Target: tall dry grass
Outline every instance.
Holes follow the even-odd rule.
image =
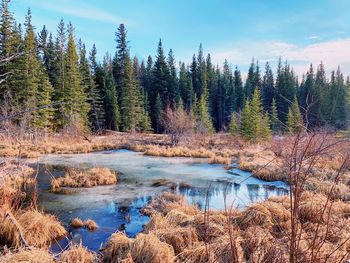
[[[87,187],[87,188],[96,186],[101,185],[109,185],[116,184],[117,180],[117,173],[107,168],[101,168],[98,167],[83,171],[71,169],[68,169],[63,177],[56,178],[52,178],[51,183],[51,192],[60,192],[62,187]]]

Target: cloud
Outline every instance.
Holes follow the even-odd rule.
[[[126,20],[119,17],[113,15],[106,11],[97,9],[96,7],[91,6],[81,3],[78,5],[72,5],[74,1],[59,1],[57,2],[53,1],[51,2],[48,1],[44,2],[39,2],[38,5],[42,8],[63,14],[69,15],[86,19],[107,23],[119,24],[122,23],[130,24],[130,21],[126,21]]]
[[[306,72],[310,63],[317,65],[322,61],[324,64],[328,73],[332,70],[336,70],[339,65],[341,69],[346,75],[350,75],[350,39],[339,39],[329,41],[316,43],[304,46],[284,42],[272,41],[266,41],[244,44],[226,45],[225,47],[215,48],[208,50],[212,55],[214,61],[221,64],[226,58],[230,63],[237,64],[243,68],[250,64],[251,58],[253,57],[263,63],[268,61],[274,66],[279,57],[287,60],[291,64],[295,71],[300,76]]]
[[[320,40],[320,37],[315,35],[311,35],[313,36],[309,36],[305,39],[315,41]]]

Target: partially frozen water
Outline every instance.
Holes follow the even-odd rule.
[[[39,201],[44,210],[57,215],[68,228],[71,220],[76,217],[84,219],[90,218],[96,221],[100,228],[94,232],[89,232],[84,229],[71,229],[72,238],[78,240],[82,239],[83,244],[94,250],[98,250],[101,244],[105,242],[112,233],[117,230],[125,230],[128,236],[134,236],[142,230],[142,226],[148,222],[149,218],[140,214],[139,210],[157,193],[170,190],[168,186],[155,187],[151,184],[158,179],[165,179],[177,185],[175,192],[185,196],[189,202],[204,208],[207,193],[208,195],[210,209],[225,209],[224,198],[226,192],[226,203],[228,207],[232,205],[242,209],[250,203],[264,200],[273,195],[284,195],[288,193],[288,186],[282,182],[266,182],[253,177],[250,173],[234,168],[230,170],[225,170],[223,165],[217,165],[207,164],[208,159],[190,158],[177,158],[155,157],[146,156],[140,153],[124,150],[117,150],[83,154],[49,155],[43,157],[38,161],[42,164],[39,179]],[[120,173],[117,185],[78,189],[76,193],[70,195],[54,194],[49,192],[50,177],[45,170],[50,170],[54,176],[63,175],[62,167],[88,168],[93,167],[107,167]],[[188,183],[189,187],[180,187],[182,182]],[[61,241],[62,247],[65,242]]]

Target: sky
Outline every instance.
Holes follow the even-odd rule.
[[[210,53],[214,62],[221,65],[226,58],[232,67],[238,66],[244,73],[254,57],[262,68],[268,60],[274,68],[280,56],[288,61],[300,77],[307,69],[312,62],[316,67],[322,60],[328,73],[340,66],[345,75],[350,75],[350,0],[188,0],[12,0],[11,7],[18,21],[23,22],[27,9],[31,8],[34,25],[38,31],[45,25],[51,32],[56,32],[58,22],[62,18],[67,22],[71,21],[75,28],[77,38],[81,38],[89,49],[96,43],[99,59],[107,52],[114,54],[115,50],[115,31],[120,23],[124,23],[127,29],[132,54],[144,60],[149,55],[155,56],[158,42],[161,38],[166,52],[172,47],[177,61],[189,62],[201,43],[205,53]]]

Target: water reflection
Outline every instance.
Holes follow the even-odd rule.
[[[70,240],[82,240],[83,244],[94,250],[98,250],[102,243],[106,242],[109,236],[117,230],[124,230],[128,236],[134,236],[142,230],[143,225],[150,219],[140,213],[140,209],[148,203],[154,195],[164,191],[173,191],[186,197],[189,202],[197,205],[202,209],[205,205],[207,195],[209,202],[209,208],[214,209],[225,209],[224,198],[226,194],[226,205],[242,208],[253,202],[264,200],[274,195],[283,195],[288,194],[287,185],[281,182],[265,182],[253,177],[248,173],[235,168],[228,171],[221,165],[209,165],[206,159],[152,157],[129,151],[123,150],[84,154],[64,155],[49,155],[40,159],[41,167],[38,180],[39,186],[39,203],[44,210],[57,215],[66,226],[70,233]],[[85,189],[78,189],[76,193],[69,195],[53,194],[48,191],[51,176],[63,176],[65,167],[87,168],[96,166],[106,167],[120,172],[117,185],[109,186],[102,186]],[[75,216],[85,220],[90,218],[96,221],[99,227],[96,231],[90,232],[83,228],[79,229],[70,229],[69,224]],[[152,186],[153,182],[158,179],[164,179],[173,183],[175,187],[163,186],[156,187]],[[68,240],[61,240],[59,245],[64,247]],[[59,246],[55,245],[54,249],[59,251]]]

